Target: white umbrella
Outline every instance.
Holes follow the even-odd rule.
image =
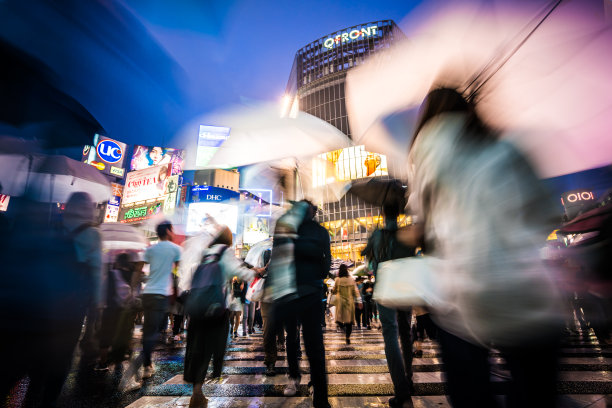
[[[147,247],[147,241],[142,231],[131,225],[123,223],[102,223],[100,226],[103,247],[106,249],[121,249],[142,250]]]
[[[292,199],[296,200],[308,199],[318,204],[338,201],[349,190],[351,182],[339,179],[333,162],[317,157],[300,159],[292,158],[266,163],[260,163],[246,167],[240,170],[241,176],[241,188],[246,190],[255,189],[265,189],[272,190],[276,202],[281,202],[281,196],[286,200]],[[321,179],[324,175],[326,179]]]
[[[325,121],[303,112],[282,113],[280,104],[263,103],[255,106],[236,106],[199,118],[186,127],[171,144],[186,149],[185,167],[189,169],[196,168],[196,155],[198,149],[193,146],[200,125],[209,125],[230,127],[229,137],[221,145],[206,166],[213,168],[226,168],[243,166],[255,163],[274,161],[294,157],[310,157],[326,152],[350,146],[352,141],[339,130]]]
[[[30,176],[31,180],[28,187],[33,199],[43,202],[54,202],[63,203],[67,202],[71,194],[75,192],[86,192],[92,197],[93,201],[98,203],[107,201],[111,195],[110,181],[94,167],[87,164],[76,161],[65,156],[48,156],[41,161],[37,169]]]
[[[350,71],[347,78],[347,106],[352,131],[357,144],[369,129],[374,129],[391,114],[420,105],[424,97],[433,86],[456,86],[468,96],[476,92],[477,107],[484,120],[493,126],[512,131],[507,133],[534,161],[542,176],[549,177],[606,165],[610,162],[612,121],[612,82],[608,79],[612,68],[612,54],[609,49],[612,38],[612,27],[605,23],[601,2],[591,9],[589,2],[567,0],[561,2],[554,9],[550,2],[539,1],[514,3],[490,2],[492,7],[477,1],[462,4],[448,3],[436,8],[433,16],[420,17],[407,41],[375,56],[363,65]],[[408,128],[404,136],[411,136]]]

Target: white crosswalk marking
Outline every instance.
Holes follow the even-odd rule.
[[[308,381],[308,364],[305,351],[300,365],[304,375],[296,397],[283,397],[284,386],[288,383],[286,353],[281,351],[276,366],[278,374],[274,377],[265,377],[263,342],[261,331],[248,337],[238,337],[229,343],[221,380],[204,384],[204,393],[209,399],[209,407],[310,407],[311,403],[306,385]],[[330,402],[333,407],[386,407],[388,399],[394,394],[386,363],[382,335],[378,330],[354,330],[350,346],[344,343],[344,334],[328,328],[324,336],[329,387]],[[561,370],[559,382],[559,405],[563,407],[605,407],[605,394],[612,394],[612,349],[603,349],[599,347],[594,336],[576,337],[566,338],[561,356]],[[422,347],[423,355],[413,361],[414,378],[416,393],[413,400],[415,407],[447,407],[443,369],[438,346],[433,342],[425,342]],[[146,395],[131,404],[128,408],[188,406],[191,385],[184,383],[180,367],[163,384],[147,389]],[[503,392],[507,378],[503,360],[497,353],[493,352],[490,359],[494,367],[492,378],[497,388]]]

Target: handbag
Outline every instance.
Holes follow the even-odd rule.
[[[390,308],[399,309],[414,306],[427,306],[437,310],[446,309],[447,303],[443,291],[443,263],[440,259],[429,256],[414,256],[386,261],[379,264],[377,272],[376,281],[373,297],[376,302]]]
[[[261,301],[264,291],[265,278],[256,278],[251,284],[247,290],[246,299],[251,302],[256,302]]]
[[[336,300],[337,300],[336,298],[336,294],[331,294],[329,299],[329,303],[331,306],[335,306]]]

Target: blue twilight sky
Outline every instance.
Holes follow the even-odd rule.
[[[130,8],[145,27],[180,67],[182,88],[187,100],[185,112],[187,117],[194,117],[226,105],[248,100],[280,101],[284,92],[295,53],[299,48],[327,34],[349,26],[384,19],[392,19],[399,24],[418,2],[414,0],[364,1],[257,1],[253,0],[217,1],[182,0],[178,2],[169,2],[165,0],[125,0],[125,4]],[[153,140],[143,140],[143,134],[135,135],[122,135],[122,141],[129,143],[160,144],[159,135]]]

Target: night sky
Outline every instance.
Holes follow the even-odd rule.
[[[350,26],[385,19],[391,19],[400,24],[418,2],[414,1],[322,1],[318,0],[305,2],[281,1],[186,1],[176,2],[141,0],[127,0],[127,4],[148,30],[182,69],[183,89],[188,101],[185,112],[191,118],[224,106],[247,101],[280,101],[283,95],[296,51],[305,45],[325,35]],[[124,143],[143,143],[142,135],[124,136]],[[148,144],[161,143],[161,140],[146,140]]]

